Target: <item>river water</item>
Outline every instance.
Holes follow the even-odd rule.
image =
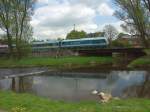
[[[134,97],[150,98],[150,72],[148,71],[108,71],[110,70],[103,72],[105,71],[95,73],[66,72],[51,73],[51,72],[39,75],[25,76],[20,76],[22,77],[17,76],[12,78],[1,78],[0,81],[0,89],[3,90],[12,90],[18,92],[25,92],[44,97],[51,99],[60,100],[71,101],[92,100],[98,100],[98,96],[94,95],[92,95],[91,91],[96,90],[103,92],[110,93],[115,97],[127,98]]]

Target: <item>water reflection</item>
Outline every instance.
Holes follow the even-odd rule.
[[[32,78],[33,79],[32,75],[31,77],[26,77],[22,76],[20,77],[16,77],[12,78],[11,88],[12,86],[11,90],[17,92],[21,93],[24,92],[28,91],[32,89],[33,82]]]
[[[150,98],[150,72],[148,72],[144,75],[144,79],[142,83],[140,84],[135,84],[128,87],[124,90],[125,95],[129,97],[137,97],[146,98]]]
[[[32,93],[37,95],[54,99],[65,100],[78,100],[76,101],[83,100],[94,100],[98,99],[97,97],[92,95],[91,91],[96,89],[97,90],[110,93],[114,96],[123,97],[125,98],[130,97],[143,97],[150,98],[150,72],[146,71],[110,71],[112,72],[102,73],[97,73],[97,78],[95,74],[94,75],[94,77],[88,77],[86,76],[90,76],[94,73],[83,73],[85,77],[78,77],[80,73],[71,73],[73,77],[68,77],[68,73],[59,74],[54,76],[48,75],[33,76],[23,77],[17,77],[10,79],[1,79],[0,82],[0,89],[8,90],[12,90],[18,92],[27,92]]]

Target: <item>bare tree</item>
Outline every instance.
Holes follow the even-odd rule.
[[[22,52],[26,51],[21,49],[23,48],[24,49],[26,45],[26,44],[32,36],[32,28],[30,24],[30,20],[32,13],[33,15],[34,3],[37,1],[35,0],[0,0],[0,28],[4,30],[2,31],[5,31],[7,35],[9,50],[10,48],[10,54],[13,54],[13,50],[14,50],[12,46],[12,41],[15,40],[15,50],[18,57],[19,59],[22,55]]]
[[[149,11],[150,13],[150,0],[142,0],[144,3],[146,7]]]
[[[113,39],[115,39],[118,33],[118,32],[114,26],[110,25],[106,25],[104,28],[104,33],[106,34],[104,34],[108,41],[111,46],[111,44]]]
[[[149,17],[147,19],[147,28],[146,32],[148,37],[149,37],[149,42],[150,40],[150,0],[142,0],[141,4],[144,5],[145,9],[145,16]],[[150,42],[149,43],[150,45]]]
[[[13,19],[11,6],[13,5],[11,5],[12,1],[8,0],[0,0],[0,28],[5,32],[7,36],[6,35],[9,48],[9,52],[11,56],[13,53],[12,38],[12,37],[11,33],[12,29],[11,25],[13,24]]]
[[[142,5],[141,7],[141,0],[115,0],[115,3],[119,6],[120,10],[117,10],[115,13],[116,17],[117,17],[121,20],[125,22],[126,25],[129,25],[134,27],[136,31],[137,29],[138,33],[137,31],[138,34],[136,35],[140,35],[140,39],[143,46],[145,47],[149,47],[148,39],[149,37],[147,35],[147,27],[148,29],[147,25],[148,21],[146,20],[149,20],[149,16],[148,18],[145,14],[145,9],[144,9]]]
[[[33,9],[35,1],[36,0],[12,0],[13,2],[13,8],[14,22],[15,24],[13,28],[13,34],[15,37],[16,42],[14,43],[16,43],[17,57],[20,58],[21,58],[24,53],[22,52],[25,50],[22,50],[26,47],[26,43],[28,43],[28,41],[32,36],[32,29],[29,22],[30,22],[30,18],[33,13]]]

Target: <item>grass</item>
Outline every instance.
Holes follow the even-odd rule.
[[[139,58],[133,61],[129,64],[129,67],[134,67],[134,68],[138,67],[139,68],[144,67],[149,68],[150,66],[150,57],[141,57],[143,58]]]
[[[147,55],[143,57],[133,60],[128,66],[132,68],[150,68],[150,49],[146,49],[144,50]]]
[[[19,60],[10,59],[2,58],[0,60],[0,67],[32,67],[47,66],[56,68],[67,67],[67,68],[70,67],[75,67],[90,66],[105,64],[111,64],[113,60],[111,57],[65,57],[59,58],[43,57],[29,57],[31,58],[26,58]]]
[[[103,104],[99,102],[93,101],[75,102],[70,102],[58,101],[50,100],[43,98],[42,98],[28,94],[22,93],[24,94],[17,94],[13,92],[0,91],[0,109],[6,110],[11,112],[12,108],[18,107],[21,108],[25,108],[26,111],[24,112],[149,112],[150,110],[150,100],[146,99],[135,99],[117,100],[113,100],[108,103]]]

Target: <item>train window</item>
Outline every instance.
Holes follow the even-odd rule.
[[[77,45],[81,43],[78,41],[69,41],[67,42],[62,42],[62,45],[66,46],[67,45]]]
[[[101,39],[101,43],[106,43],[106,40],[105,39]]]
[[[80,42],[82,43],[80,44],[91,44],[92,43],[91,40],[85,40]]]
[[[106,43],[105,39],[102,39],[98,40],[93,40],[92,43],[95,44]]]
[[[75,41],[70,44],[74,45],[79,45],[80,43],[80,41]]]

